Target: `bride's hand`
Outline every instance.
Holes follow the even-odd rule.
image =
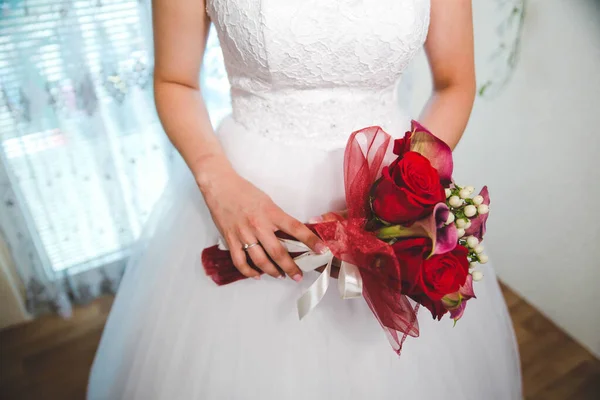
[[[295,281],[302,280],[302,272],[294,262],[274,233],[279,229],[305,244],[315,252],[320,253],[327,250],[323,242],[309,229],[302,223],[284,212],[264,193],[249,182],[241,177],[230,167],[220,167],[218,173],[213,174],[213,178],[198,184],[216,225],[227,243],[235,266],[244,276],[257,278],[261,275],[248,264],[246,253],[250,256],[254,264],[264,272],[276,278],[284,278],[276,265]],[[244,243],[250,245],[256,243],[261,244],[250,247],[247,251],[243,250]]]

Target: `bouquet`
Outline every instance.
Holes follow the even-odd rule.
[[[468,301],[474,298],[473,282],[482,279],[482,274],[476,267],[487,262],[481,242],[485,233],[490,201],[486,186],[473,198],[474,188],[459,186],[452,179],[453,162],[451,148],[417,122],[412,120],[411,129],[403,137],[392,142],[392,138],[377,125],[352,132],[346,147],[344,161],[344,179],[347,210],[343,212],[329,213],[308,225],[331,250],[324,254],[314,254],[304,244],[280,232],[275,233],[302,270],[309,271],[325,266],[323,272],[298,301],[298,312],[301,320],[320,302],[328,287],[333,263],[339,263],[338,289],[344,299],[363,297],[386,333],[393,349],[399,354],[406,336],[419,336],[416,314],[420,306],[427,308],[435,319],[440,320],[446,313],[456,323],[464,314]],[[217,285],[225,285],[245,278],[234,266],[224,242],[202,252],[202,261],[207,274]]]

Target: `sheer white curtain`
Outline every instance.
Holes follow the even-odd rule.
[[[152,96],[152,53],[149,4],[145,1],[129,0],[14,0],[1,2],[0,44],[0,233],[7,244],[27,293],[27,309],[34,314],[50,309],[69,316],[72,302],[86,302],[100,294],[115,291],[126,264],[128,256],[168,178],[172,150],[156,116]],[[228,111],[228,86],[217,41],[212,34],[204,65],[209,107],[215,123]]]

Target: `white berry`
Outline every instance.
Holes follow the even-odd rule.
[[[456,226],[459,228],[465,228],[466,226],[466,221],[463,219],[460,219],[456,220]]]
[[[481,205],[482,204],[484,200],[483,196],[479,195],[478,195],[474,197],[473,198],[473,203],[477,206]]]
[[[470,217],[472,217],[476,215],[478,210],[475,206],[471,205],[468,205],[464,208],[464,212],[465,216]]]
[[[488,213],[489,211],[489,207],[487,206],[488,205],[482,204],[478,206],[477,210],[479,214],[483,215]]]
[[[448,225],[454,222],[455,218],[455,215],[451,212],[450,212],[446,221],[446,225]]]
[[[480,271],[473,271],[472,274],[473,281],[480,281],[483,277],[483,273]]]
[[[479,254],[483,252],[484,250],[484,246],[480,244],[478,245],[474,248],[475,253]]]
[[[471,261],[473,262],[470,262],[470,267],[471,269],[475,268],[478,264],[479,263],[475,261]]]
[[[458,238],[459,238],[463,237],[465,233],[465,230],[461,228],[459,228],[458,230],[457,228]]]
[[[459,207],[462,205],[462,201],[458,196],[454,195],[449,198],[449,202],[450,206],[455,207]]]
[[[445,190],[445,194],[446,198],[449,198],[452,194],[452,193],[451,189],[447,188]]]
[[[474,236],[469,236],[467,239],[467,243],[469,247],[474,248],[479,244],[479,240]]]
[[[459,191],[459,195],[461,199],[465,199],[469,197],[471,193],[470,193],[466,188]]]
[[[468,191],[469,195],[473,193],[475,190],[476,189],[472,186],[466,186],[464,189]]]
[[[487,255],[485,254],[479,254],[478,257],[480,263],[482,264],[486,264],[488,261],[489,260]]]
[[[465,225],[464,229],[467,230],[471,227],[472,224],[471,221],[467,221],[466,225]]]

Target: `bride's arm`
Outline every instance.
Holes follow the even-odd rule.
[[[182,156],[195,177],[216,225],[227,242],[235,265],[247,277],[258,277],[259,273],[250,267],[242,245],[259,242],[262,246],[252,246],[247,253],[261,270],[274,277],[283,277],[277,267],[296,280],[301,280],[302,273],[275,236],[274,231],[282,230],[308,245],[312,249],[318,252],[324,250],[324,244],[306,226],[285,213],[264,193],[242,178],[234,171],[214,133],[200,89],[200,67],[207,40],[210,21],[206,12],[204,0],[153,0],[153,21],[155,52],[154,88],[158,114],[168,136]]]
[[[420,122],[448,144],[452,149],[457,145],[466,127],[472,108],[476,92],[474,58],[473,28],[471,0],[431,0],[431,17],[429,33],[425,45],[425,49],[429,63],[433,81],[433,92],[420,118]]]
[[[157,110],[166,133],[189,167],[201,187],[211,180],[211,174],[223,169],[231,168],[215,135],[200,91],[199,74],[202,58],[206,45],[210,21],[204,9],[204,1],[179,0],[175,1],[163,0],[153,0],[153,21],[155,56],[154,89]]]

